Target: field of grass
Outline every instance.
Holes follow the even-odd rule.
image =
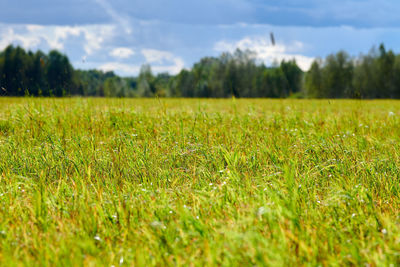
[[[347,265],[375,266],[400,265],[400,101],[261,100],[135,99],[56,99],[0,98],[0,265],[53,266],[125,266],[174,265],[273,266],[304,265],[338,266]]]

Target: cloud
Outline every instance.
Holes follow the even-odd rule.
[[[94,0],[113,20],[115,22],[121,27],[123,28],[126,34],[131,34],[132,30],[130,21],[129,17],[125,15],[121,12],[119,12],[115,9],[113,7],[107,0]]]
[[[119,48],[114,48],[110,53],[110,55],[116,58],[122,59],[126,59],[130,57],[136,53],[132,50],[132,49],[124,47],[117,47]]]
[[[158,73],[167,72],[171,74],[176,74],[180,72],[184,67],[184,61],[179,57],[174,56],[171,52],[163,51],[152,49],[142,49],[141,52],[144,57],[147,63],[151,64],[151,68],[154,73]],[[135,76],[139,74],[141,68],[140,64],[129,64],[123,63],[116,61],[110,61],[112,62],[99,63],[98,68],[103,71],[113,71],[123,76]]]
[[[8,46],[9,45],[15,43],[21,46],[26,49],[35,48],[41,43],[41,39],[37,36],[35,36],[20,34],[16,33],[13,28],[8,28],[0,32],[0,50],[2,50]]]
[[[0,24],[3,29],[0,33],[0,49],[3,49],[10,44],[19,45],[26,49],[36,49],[40,47],[46,46],[50,49],[65,50],[65,43],[71,38],[83,37],[81,44],[85,52],[89,55],[96,51],[101,49],[104,42],[112,38],[114,26],[112,25],[98,25],[76,26],[53,26],[27,25],[10,25]]]
[[[160,63],[160,64],[166,61],[170,61],[174,60],[174,55],[171,53],[167,51],[163,51],[152,49],[142,49],[141,51],[145,58],[147,62],[152,63]]]
[[[277,62],[281,62],[283,60],[290,60],[295,59],[299,67],[304,71],[308,70],[311,65],[314,58],[305,56],[301,54],[304,44],[298,41],[296,41],[289,45],[278,43],[276,45],[272,45],[270,40],[266,38],[262,37],[250,38],[252,37],[246,37],[236,42],[220,41],[215,44],[214,49],[215,51],[224,52],[232,52],[237,49],[246,50],[250,50],[256,53],[257,58],[270,65],[277,61]]]
[[[101,70],[106,72],[108,71],[112,71],[117,72],[125,76],[131,76],[139,74],[140,66],[129,64],[122,63],[118,62],[106,62],[108,63],[104,63],[97,67]]]
[[[91,25],[89,26],[84,26],[82,27],[82,31],[84,34],[86,42],[84,45],[84,49],[87,54],[90,55],[97,51],[101,49],[104,42],[109,41],[113,38],[115,29],[115,25]]]
[[[175,74],[179,72],[184,68],[184,60],[179,57],[174,56],[173,54],[167,51],[164,51],[152,49],[142,49],[141,52],[145,58],[147,63],[155,63],[159,65],[152,65],[152,69],[156,72],[168,72],[172,74]]]
[[[173,75],[178,74],[184,67],[184,61],[180,58],[175,58],[173,64],[171,65],[160,66],[158,65],[152,66],[152,70],[156,73],[168,72],[169,73]]]

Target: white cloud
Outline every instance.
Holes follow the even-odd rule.
[[[156,72],[168,72],[172,74],[176,74],[181,71],[184,67],[184,62],[182,58],[176,56],[170,52],[152,49],[142,49],[141,52],[145,58],[147,63],[155,63],[159,65],[152,65],[152,69]]]
[[[116,58],[125,59],[130,57],[136,53],[132,50],[132,49],[124,47],[117,47],[119,48],[114,48],[110,53],[110,55]]]
[[[129,17],[125,16],[121,13],[116,11],[112,6],[107,0],[94,0],[118,25],[123,28],[126,34],[132,34],[132,29]]]
[[[128,64],[117,62],[107,62],[97,67],[101,70],[104,71],[112,71],[117,72],[123,75],[130,75],[130,76],[139,74],[140,66]]]
[[[173,65],[163,66],[152,66],[152,70],[157,73],[166,72],[167,72],[174,75],[179,73],[184,67],[184,61],[180,58],[176,58],[174,59],[174,63]]]
[[[147,63],[151,64],[151,70],[155,73],[167,72],[171,74],[176,74],[180,72],[184,67],[184,61],[179,57],[174,56],[173,54],[167,51],[164,51],[152,49],[142,49],[141,52],[145,58]],[[139,74],[141,65],[127,64],[116,61],[112,62],[108,62],[101,64],[97,67],[101,70],[106,71],[113,71],[122,75],[127,76],[134,76]],[[113,50],[120,49],[118,48]]]
[[[36,34],[41,37],[45,39],[51,48],[54,49],[63,50],[64,48],[64,43],[69,37],[70,36],[78,36],[80,35],[82,30],[80,27],[64,26],[54,26],[56,27],[48,28],[49,27],[43,28],[31,27],[31,28],[27,30],[34,35]]]
[[[12,28],[8,28],[1,32],[0,33],[0,50],[2,50],[6,47],[11,44],[16,43],[20,45],[24,48],[27,49],[31,48],[35,48],[39,45],[41,41],[40,37],[36,36],[20,34],[16,33],[14,29]]]
[[[113,38],[115,27],[114,25],[91,25],[89,26],[82,26],[82,31],[84,34],[86,42],[84,45],[84,49],[87,54],[90,55],[99,50],[101,50],[103,43]]]
[[[103,71],[113,71],[121,75],[126,76],[136,76],[139,74],[141,66],[132,64],[128,64],[119,62],[105,62],[107,63],[100,64],[97,68]],[[158,73],[167,72],[171,74],[176,74],[180,72],[184,67],[184,63],[182,59],[177,59],[170,65],[151,65],[151,70],[152,68],[153,73]]]
[[[157,63],[161,64],[166,61],[170,61],[174,60],[174,55],[171,53],[167,51],[163,51],[152,49],[142,49],[141,51],[147,62],[152,63]]]
[[[238,48],[242,50],[250,50],[256,53],[258,59],[262,60],[267,64],[271,64],[277,61],[280,62],[283,60],[290,60],[295,59],[299,67],[303,70],[308,70],[311,65],[314,58],[305,56],[301,54],[304,44],[298,41],[296,41],[289,45],[278,43],[273,46],[270,40],[266,38],[255,38],[247,37],[235,42],[219,41],[214,45],[214,50],[221,52],[225,52],[227,51],[232,52]]]
[[[64,50],[65,42],[71,37],[76,37],[83,36],[85,41],[82,45],[85,51],[89,55],[102,48],[102,44],[107,40],[112,38],[114,26],[112,25],[98,25],[76,26],[51,26],[29,25],[14,25],[0,24],[0,26],[3,26],[3,31],[0,31],[0,49],[3,49],[10,44],[16,44],[21,46],[26,49],[36,49],[44,43],[51,49]]]

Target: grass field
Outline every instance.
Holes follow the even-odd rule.
[[[271,266],[306,265],[336,266],[351,265],[376,266],[400,264],[400,101],[261,100],[135,99],[58,99],[0,98],[0,265],[53,266],[121,266],[176,265]]]

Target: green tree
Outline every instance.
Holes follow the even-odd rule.
[[[322,72],[322,79],[323,97],[332,98],[339,98],[351,96],[353,92],[352,84],[353,70],[353,63],[347,53],[343,51],[341,51],[335,54],[330,55],[326,58]]]
[[[314,60],[308,72],[305,77],[305,85],[304,83],[305,88],[304,88],[306,96],[312,98],[319,98],[324,97],[324,94],[322,86],[322,77],[321,64],[320,60]]]
[[[74,85],[73,84],[73,69],[67,57],[56,50],[51,50],[48,57],[47,72],[46,70],[48,84],[50,91],[49,93],[58,96],[65,96],[71,94],[71,89]]]
[[[154,82],[154,77],[151,70],[151,66],[149,64],[145,64],[141,66],[141,67],[138,79],[138,92],[140,96],[149,97],[155,96],[156,90]]]
[[[286,90],[285,95],[290,95],[294,93],[297,93],[301,91],[301,84],[303,75],[303,71],[297,65],[295,60],[287,61],[287,62],[283,60],[280,65],[280,69],[281,68],[283,73],[286,78],[288,87]]]

